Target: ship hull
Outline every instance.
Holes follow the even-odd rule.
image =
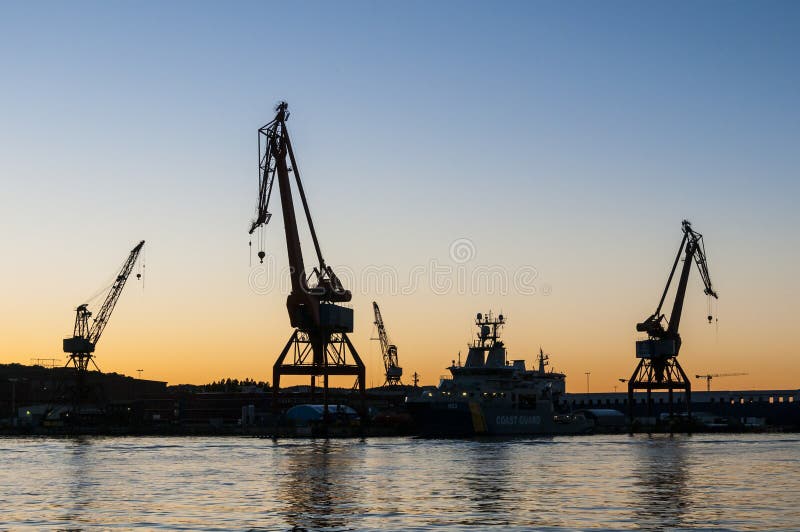
[[[594,424],[582,418],[562,417],[560,421],[556,420],[549,408],[533,409],[520,409],[501,406],[485,405],[473,402],[442,402],[434,401],[416,402],[408,401],[407,406],[413,418],[419,435],[429,437],[464,437],[484,435],[537,435],[582,434],[590,432]]]

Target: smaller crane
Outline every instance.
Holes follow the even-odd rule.
[[[710,387],[712,379],[721,377],[744,376],[748,375],[748,373],[723,373],[721,374],[715,374],[695,375],[695,378],[700,379],[706,379],[707,383],[707,391],[710,392]]]
[[[77,306],[73,333],[72,337],[63,340],[63,349],[69,358],[67,365],[72,364],[77,373],[77,380],[74,398],[77,406],[83,401],[87,392],[85,383],[86,375],[90,363],[99,369],[93,359],[96,346],[103,332],[118,301],[124,287],[134,267],[145,242],[141,242],[133,248],[117,275],[102,305],[90,324],[90,318],[94,315],[88,308],[88,302]],[[137,273],[137,278],[141,278],[141,273]]]
[[[380,342],[385,371],[385,385],[401,385],[402,369],[398,364],[397,346],[390,343],[378,304],[373,301],[373,306],[375,318],[374,324],[378,327],[378,339]]]

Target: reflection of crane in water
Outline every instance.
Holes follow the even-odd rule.
[[[96,462],[95,458],[93,441],[90,437],[80,436],[75,436],[66,441],[66,447],[69,451],[65,458],[66,479],[69,484],[65,487],[70,496],[67,504],[57,505],[59,513],[63,511],[64,515],[59,515],[58,519],[68,525],[64,530],[81,530],[87,521],[87,514],[91,515],[93,509],[86,503],[97,498],[96,486],[100,483],[93,468]]]
[[[692,491],[690,487],[691,479],[691,472],[688,441],[678,438],[666,438],[654,437],[646,440],[637,441],[632,447],[633,456],[626,454],[630,459],[632,485],[630,507],[638,524],[642,529],[649,530],[681,529],[690,526],[686,519],[687,508],[691,508]]]
[[[329,375],[352,375],[357,377],[357,383],[363,403],[365,392],[365,367],[347,334],[353,332],[353,309],[339,304],[351,301],[351,292],[344,288],[340,280],[323,258],[285,122],[289,115],[287,103],[283,102],[277,106],[275,118],[258,131],[259,147],[259,192],[256,216],[250,228],[250,234],[267,224],[272,216],[268,209],[274,181],[278,181],[290,270],[291,290],[286,303],[291,325],[295,329],[273,366],[273,406],[277,408],[281,375],[311,375],[312,396],[316,377],[323,376],[324,410],[327,414]],[[294,181],[300,197],[319,265],[308,275],[305,269],[291,187],[290,172],[294,173]],[[257,255],[262,261],[265,255],[262,248]],[[283,363],[291,350],[291,362]]]
[[[704,293],[711,298],[718,297],[712,286],[708,270],[702,235],[692,229],[690,222],[684,220],[682,224],[683,238],[658,305],[654,313],[636,326],[637,331],[648,333],[648,339],[636,341],[636,355],[640,360],[628,383],[628,402],[631,419],[633,415],[634,391],[638,389],[646,389],[648,409],[651,409],[651,392],[655,389],[666,389],[669,393],[669,407],[672,412],[673,389],[684,389],[687,409],[690,409],[691,391],[691,382],[681,367],[677,359],[681,344],[681,338],[678,331],[681,318],[687,285],[692,263],[696,263],[704,286]],[[684,262],[681,270],[672,310],[668,322],[661,310],[683,253]],[[708,319],[711,323],[712,317],[709,311]]]
[[[346,529],[353,519],[352,509],[363,497],[360,484],[353,479],[355,472],[360,472],[359,451],[356,446],[340,445],[326,438],[319,440],[311,440],[308,445],[300,446],[283,455],[281,462],[280,489],[283,496],[279,499],[285,507],[283,511],[294,531]]]
[[[717,378],[723,377],[744,376],[749,375],[746,373],[724,373],[720,374],[715,374],[695,375],[695,378],[700,379],[706,379],[707,383],[707,391],[710,392],[710,388],[712,379]]]
[[[393,386],[401,385],[402,369],[398,363],[398,358],[397,347],[390,342],[381,313],[380,309],[377,302],[373,302],[373,306],[375,319],[374,323],[377,327],[378,333],[378,339],[380,343],[385,371],[385,385]]]

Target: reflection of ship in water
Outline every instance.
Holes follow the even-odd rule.
[[[469,525],[485,527],[508,526],[510,522],[510,510],[508,506],[508,500],[514,497],[513,492],[509,487],[508,482],[511,476],[510,466],[513,458],[507,442],[498,442],[494,439],[490,442],[479,442],[467,448],[465,465],[468,470],[464,472],[462,482],[465,489],[464,496],[474,509],[474,514],[469,521]]]
[[[687,485],[689,478],[685,442],[679,438],[651,437],[644,445],[634,445],[635,451],[634,465],[636,493],[632,506],[635,514],[634,518],[640,528],[650,530],[661,530],[687,526],[683,519],[688,503]]]
[[[565,391],[565,374],[545,370],[548,358],[540,349],[537,369],[527,370],[524,360],[508,361],[505,345],[498,337],[505,320],[502,314],[495,318],[490,314],[477,314],[476,325],[479,330],[476,339],[469,349],[465,365],[453,363],[449,368],[452,378],[443,378],[437,389],[424,389],[407,398],[407,406],[421,432],[426,435],[519,434],[575,434],[589,431],[592,425],[582,416],[574,416],[558,409]]]

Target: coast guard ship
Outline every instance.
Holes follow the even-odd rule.
[[[505,345],[500,339],[500,333],[506,318],[501,314],[495,318],[491,313],[485,315],[478,313],[475,324],[479,328],[476,338],[470,347],[465,364],[454,361],[448,369],[452,377],[442,379],[438,387],[421,389],[406,398],[406,403],[421,435],[430,436],[511,435],[537,435],[576,434],[590,432],[593,423],[580,415],[574,415],[558,407],[565,392],[565,374],[546,370],[548,357],[540,350],[537,369],[527,370],[524,360],[508,360]]]

